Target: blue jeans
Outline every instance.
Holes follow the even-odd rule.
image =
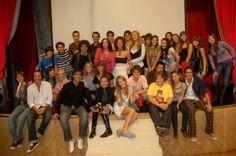
[[[229,82],[232,71],[233,65],[232,61],[231,63],[219,63],[217,67],[216,68],[216,72],[217,72],[219,76],[215,77],[213,80],[213,86],[218,86],[219,79],[224,69],[224,86],[227,86],[225,87],[229,86]]]
[[[37,141],[38,137],[37,139],[36,125],[35,127],[36,119],[37,119],[39,115],[32,109],[31,109],[29,113],[28,120],[29,136],[29,141]],[[49,105],[43,114],[42,113],[43,119],[41,123],[39,130],[38,128],[38,133],[42,135],[43,135],[51,119],[51,113],[52,109]]]
[[[79,117],[79,137],[82,138],[87,137],[88,125],[88,115],[87,111],[84,106],[80,106],[75,108],[71,108],[73,107],[71,106],[62,105],[61,108],[60,113],[60,122],[64,132],[64,139],[65,141],[69,141],[73,139],[69,123],[69,119],[72,112],[73,110]]]
[[[27,104],[22,103],[18,106],[17,106],[10,116],[8,121],[9,127],[10,132],[13,138],[13,140],[18,141],[22,139],[23,139],[23,131],[24,125],[29,113],[30,109]]]

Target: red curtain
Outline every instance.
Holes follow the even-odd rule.
[[[217,17],[218,26],[220,31],[220,33],[222,40],[224,40],[228,43],[236,50],[236,1],[234,0],[214,0],[215,4],[215,9]],[[235,85],[236,83],[236,69],[234,66],[233,75],[233,81]]]
[[[194,35],[200,35],[202,39],[202,45],[206,50],[207,46],[207,35],[214,32],[219,40],[219,32],[218,30],[216,18],[214,6],[214,1],[212,0],[186,0],[186,28],[189,36],[190,42]],[[206,83],[210,84],[212,81],[212,75],[210,75],[204,78],[205,83]]]
[[[0,3],[0,80],[4,79],[4,75],[6,59],[6,48],[8,40],[10,36],[11,26],[12,26],[15,9],[16,0],[1,0]]]
[[[18,25],[15,34],[14,38],[12,40],[9,45],[9,63],[12,64],[16,64],[18,70],[23,70],[25,73],[26,78],[31,81],[32,76],[31,76],[34,69],[35,69],[36,63],[36,38],[35,34],[34,15],[34,11],[33,2],[35,1],[29,0],[22,0],[21,7],[20,15]]]

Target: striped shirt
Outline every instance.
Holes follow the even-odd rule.
[[[215,69],[215,64],[214,66],[213,55],[216,59],[218,64],[219,63],[230,63],[234,60],[235,56],[234,50],[230,45],[223,41],[219,41],[218,43],[218,47],[217,50],[211,49],[209,54],[208,55],[211,65],[214,71]]]
[[[66,51],[62,54],[58,53],[58,52],[55,54],[57,58],[57,67],[58,69],[62,69],[66,72],[72,71],[73,69],[70,63],[71,59],[71,55],[70,55],[69,51]]]

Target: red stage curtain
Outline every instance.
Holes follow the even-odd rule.
[[[35,69],[36,63],[36,39],[35,35],[34,14],[33,2],[35,2],[31,0],[22,0],[21,7],[20,15],[17,29],[16,30],[14,38],[12,40],[9,45],[9,63],[12,64],[16,64],[18,70],[23,70],[25,73],[26,79],[27,77],[29,81],[33,77],[31,76],[34,69]]]
[[[215,33],[219,40],[219,35],[216,18],[214,6],[214,1],[212,0],[186,0],[186,29],[188,33],[190,41],[194,35],[200,35],[202,39],[202,45],[206,50],[207,53],[207,35],[211,33]],[[206,83],[210,84],[212,81],[212,75],[210,75],[204,78],[205,83]]]
[[[215,0],[215,9],[217,17],[218,26],[220,31],[221,38],[231,45],[234,49],[235,51],[236,49],[236,1],[234,0]],[[233,81],[235,85],[236,83],[236,69],[234,66],[233,75]]]
[[[16,0],[1,0],[0,3],[0,80],[4,79],[4,75],[6,59],[6,48],[8,40],[9,40],[11,28],[13,21],[13,20],[15,9]]]

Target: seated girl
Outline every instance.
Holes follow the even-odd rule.
[[[112,105],[114,101],[114,89],[109,86],[109,77],[105,76],[101,76],[100,81],[100,86],[96,91],[95,93],[96,97],[96,103],[95,105],[91,107],[91,109],[93,112],[92,119],[92,123],[91,132],[89,136],[89,138],[93,138],[96,134],[96,128],[98,116],[100,114],[104,123],[106,127],[106,131],[100,136],[102,138],[107,137],[113,134],[111,129],[108,115],[113,112],[113,108]]]

